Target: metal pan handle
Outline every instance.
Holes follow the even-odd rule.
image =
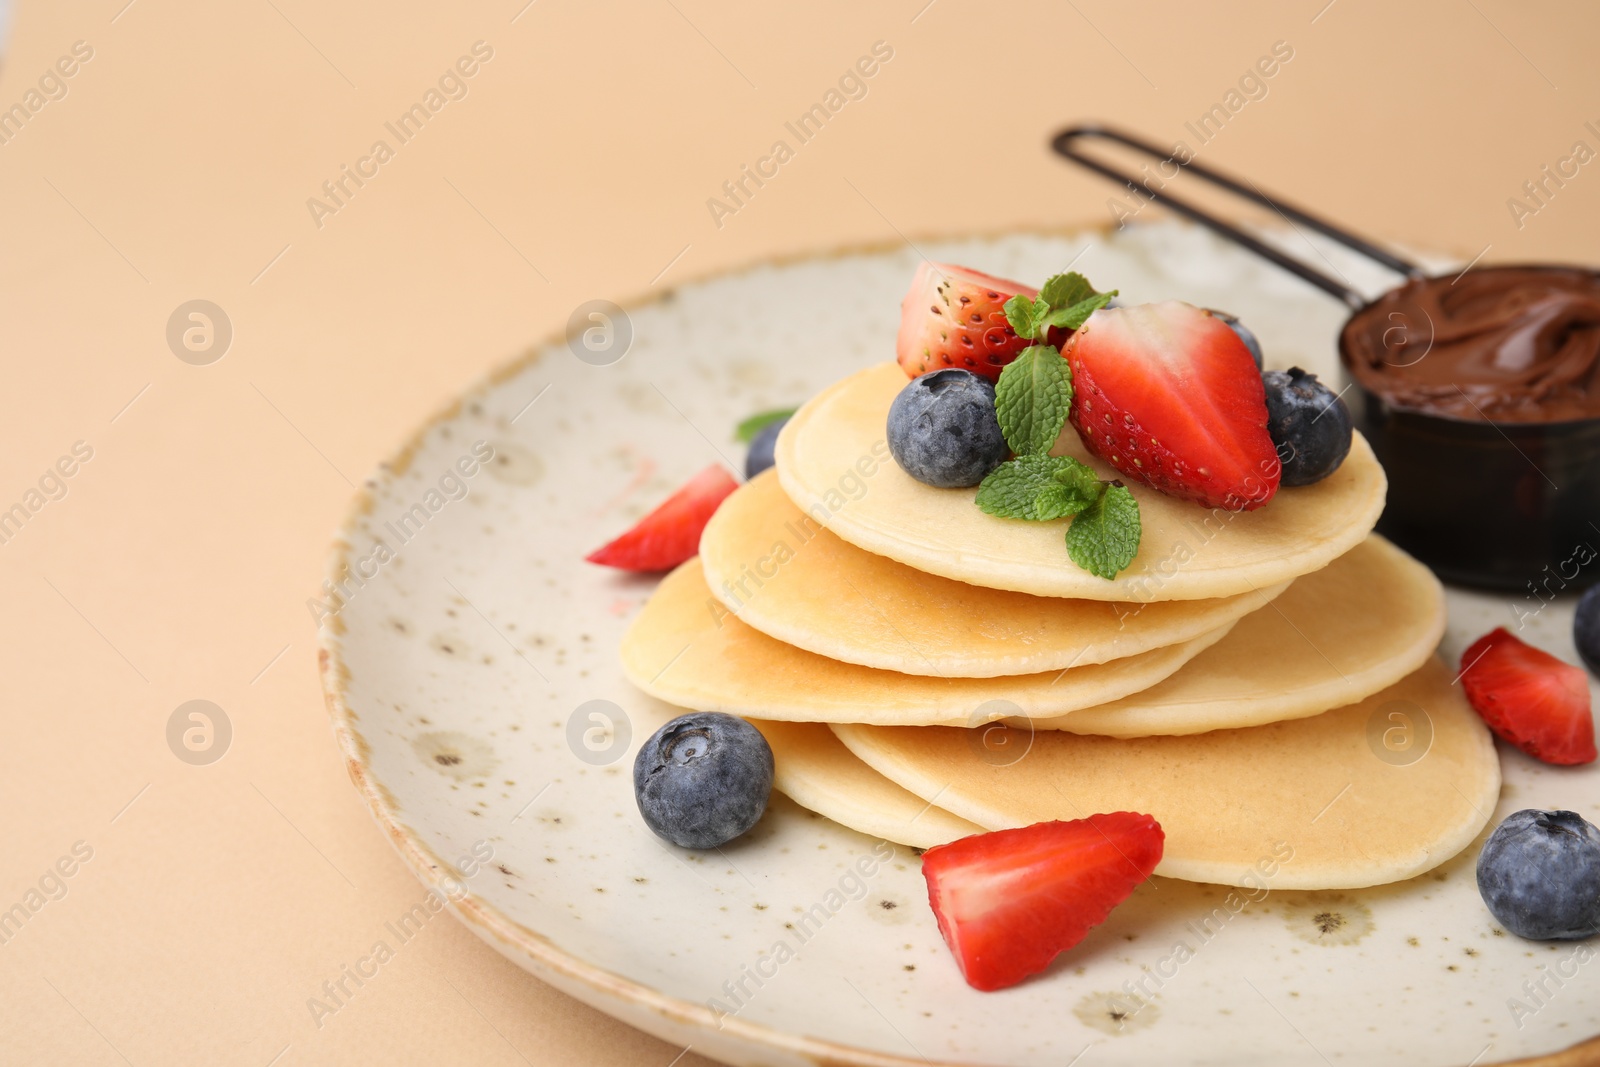
[[[1052,139],[1051,148],[1059,155],[1112,180],[1137,188],[1140,196],[1165,205],[1344,301],[1352,310],[1366,305],[1368,298],[1340,280],[1268,246],[1236,226],[1158,188],[1153,188],[1139,175],[1127,173],[1084,154],[1075,142],[1091,138],[1111,141],[1163,161],[1168,161],[1246,200],[1270,208],[1291,223],[1306,226],[1384,266],[1418,280],[1427,276],[1418,266],[1294,206],[1271,199],[1253,185],[1247,185],[1197,162],[1180,163],[1168,152],[1141,138],[1097,124],[1085,124],[1063,130]]]

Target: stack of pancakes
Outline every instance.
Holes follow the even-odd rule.
[[[1456,855],[1483,829],[1499,795],[1499,763],[1489,734],[1434,651],[1444,627],[1443,591],[1429,570],[1371,531],[1384,503],[1385,475],[1359,435],[1341,469],[1315,486],[1282,489],[1267,507],[1248,513],[1215,512],[1135,484],[1143,528],[1138,557],[1113,581],[1080,570],[1065,552],[1065,523],[995,519],[974,506],[975,490],[936,490],[909,477],[888,454],[886,412],[907,378],[892,362],[860,372],[820,394],[797,413],[778,439],[777,465],[728,497],[705,530],[698,556],[667,576],[623,639],[623,669],[638,687],[672,705],[749,717],[772,743],[777,788],[803,806],[868,834],[924,848],[974,833],[1124,809],[1154,815],[1167,834],[1159,875],[1221,884],[1255,885],[1270,865],[1275,888],[1348,889],[1410,878]],[[1117,476],[1085,451],[1069,425],[1055,449]]]

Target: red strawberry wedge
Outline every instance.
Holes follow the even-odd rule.
[[[939,928],[969,985],[984,992],[1009,987],[1045,969],[1058,954],[1078,943],[1153,872],[1162,855],[1165,835],[1155,819],[1147,815],[1117,812],[974,835],[926,851],[922,867]]]
[[[1500,627],[1478,639],[1463,653],[1461,682],[1470,703],[1496,735],[1537,759],[1560,766],[1592,763],[1597,757],[1588,680],[1583,670],[1529,645]]]
[[[1076,395],[1070,418],[1088,449],[1126,476],[1173,496],[1232,511],[1257,509],[1267,503],[1277,491],[1282,467],[1267,429],[1268,417],[1261,375],[1244,343],[1223,321],[1190,304],[1173,301],[1096,311],[1067,341],[1063,352],[1071,367]]]
[[[1036,297],[1037,289],[965,268],[923,261],[901,306],[901,321],[896,344],[897,361],[911,378],[951,367],[965,369],[994,381],[1002,369],[1033,342],[1019,338],[1005,316],[1003,305],[1018,293]]]
[[[589,562],[640,572],[662,571],[675,567],[696,555],[702,531],[721,502],[739,486],[721,466],[713,464],[702,471],[628,531],[586,557]]]

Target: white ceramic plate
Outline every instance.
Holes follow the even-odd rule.
[[[400,853],[478,935],[541,978],[621,1019],[702,1054],[738,1064],[979,1062],[1017,1064],[1480,1064],[1551,1052],[1600,1034],[1600,967],[1569,945],[1528,944],[1501,932],[1478,900],[1472,873],[1477,847],[1412,883],[1339,895],[1273,891],[1235,912],[1227,890],[1160,879],[1140,891],[1042,977],[1001,993],[981,994],[964,985],[935,928],[915,854],[886,847],[775,798],[759,829],[723,852],[685,853],[658,843],[636,815],[630,763],[640,741],[675,711],[641,696],[619,676],[617,639],[654,584],[581,561],[709,462],[743,469],[731,427],[756,410],[796,404],[837,377],[892,354],[899,302],[920,254],[909,247],[764,266],[686,286],[613,322],[612,348],[578,357],[558,338],[448,407],[370,480],[337,542],[332,573],[357,564],[364,576],[321,627],[325,683],[335,728],[353,779]],[[1303,365],[1335,381],[1333,341],[1344,314],[1339,304],[1191,226],[1164,223],[1112,233],[921,243],[925,255],[1035,282],[1070,264],[1129,301],[1179,298],[1236,312],[1261,336],[1271,366]],[[1556,770],[1503,751],[1507,785],[1494,821],[1523,806],[1568,807],[1600,819],[1600,769]],[[1538,602],[1453,592],[1445,655]],[[1570,600],[1532,615],[1523,635],[1570,661]],[[1391,280],[1334,249],[1321,250],[1357,285],[1376,293]],[[469,458],[480,440],[495,453],[481,468]],[[393,558],[372,555],[380,537]]]

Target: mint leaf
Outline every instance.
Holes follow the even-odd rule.
[[[1103,486],[1093,468],[1071,457],[1053,457],[1066,462],[1054,470],[1051,476],[1052,484],[1040,493],[1035,506],[1041,511],[1058,510],[1060,517],[1077,514],[1095,504],[1102,495]]]
[[[1032,339],[1034,335],[1034,323],[1036,314],[1048,311],[1047,307],[1037,309],[1032,299],[1023,294],[1017,294],[1005,302],[1003,309],[1009,323],[1018,336],[1025,339]]]
[[[996,386],[996,412],[1002,432],[1012,451],[1019,455],[1045,454],[1054,445],[1065,423],[1073,394],[1071,371],[1066,361],[1055,347],[1037,345],[1024,350],[1003,370]]]
[[[735,436],[740,442],[749,443],[762,428],[773,422],[792,416],[797,409],[793,408],[785,408],[766,411],[750,416],[739,423],[735,430]]]
[[[1077,515],[1067,529],[1065,538],[1069,556],[1081,568],[1107,580],[1112,579],[1130,564],[1137,554],[1141,530],[1138,504],[1128,489],[1119,482],[1111,482],[1106,488],[1100,499]]]
[[[1101,485],[1093,469],[1073,458],[1042,455],[1024,455],[1002,464],[985,477],[979,488],[975,503],[986,513],[999,517],[1036,521],[1060,519],[1076,514],[1096,501],[1101,491]]]
[[[1118,292],[1114,290],[1108,293],[1096,294],[1074,304],[1051,311],[1043,322],[1046,327],[1061,327],[1071,330],[1079,329],[1095,311],[1106,306]]]
[[[1056,274],[1046,281],[1040,292],[1040,299],[1055,308],[1065,308],[1083,301],[1097,295],[1097,292],[1082,274],[1075,272]]]
[[[1096,310],[1106,305],[1118,292],[1098,293],[1083,275],[1076,272],[1054,275],[1045,284],[1036,300],[1019,293],[1003,305],[1008,322],[1019,337],[1031,340],[1043,340],[1051,326],[1064,326],[1069,329],[1077,329]]]
[[[1079,567],[1109,581],[1129,566],[1137,554],[1142,530],[1137,501],[1121,482],[1102,483],[1092,468],[1072,458],[1048,456],[1067,421],[1074,395],[1071,367],[1057,349],[1046,342],[1051,328],[1079,329],[1118,292],[1099,293],[1080,272],[1066,272],[1049,277],[1035,299],[1019,293],[1003,305],[1008,322],[1018,337],[1035,342],[1003,369],[996,384],[996,412],[1002,433],[1016,457],[994,469],[980,484],[975,503],[987,514],[1013,519],[1044,521],[1072,517],[1064,536],[1069,556]]]
[[[1046,342],[1047,327],[1046,323],[1052,312],[1050,305],[1041,298],[1034,305],[1029,337],[1042,344]]]

